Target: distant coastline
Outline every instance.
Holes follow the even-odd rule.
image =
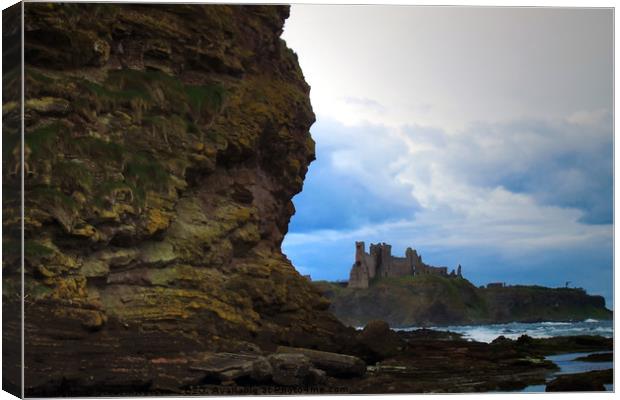
[[[450,277],[429,274],[376,280],[366,288],[346,287],[343,282],[316,281],[312,283],[331,301],[330,310],[342,322],[351,326],[362,326],[370,321],[378,319],[386,321],[392,328],[457,325],[488,324],[519,322],[562,322],[583,321],[589,319],[608,320],[613,318],[613,312],[605,307],[605,299],[601,296],[589,294],[581,288],[551,288],[534,285],[504,285],[498,283],[477,287],[463,277]]]

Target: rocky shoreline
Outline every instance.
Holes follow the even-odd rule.
[[[584,391],[605,391],[605,384],[613,384],[613,368],[600,371],[591,371],[583,373],[570,374],[561,376],[556,378],[547,384],[546,388],[546,392]]]
[[[235,352],[185,352],[172,357],[125,357],[122,372],[99,364],[91,364],[82,378],[55,375],[52,371],[34,387],[28,387],[27,394],[31,396],[76,396],[185,394],[202,395],[319,394],[440,393],[495,392],[524,390],[527,386],[544,384],[559,367],[544,356],[563,353],[612,351],[613,339],[596,336],[579,336],[536,339],[524,335],[515,340],[499,337],[490,344],[465,340],[459,334],[423,329],[408,332],[391,330],[383,321],[373,321],[353,336],[347,354],[321,351],[313,349],[283,346],[267,351],[249,343]],[[575,376],[563,375],[548,383],[547,390],[565,391],[580,390],[604,390],[603,383],[608,383],[609,372],[592,372]]]

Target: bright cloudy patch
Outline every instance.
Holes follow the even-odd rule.
[[[407,235],[421,245],[490,245],[513,251],[529,251],[542,247],[570,247],[585,241],[609,237],[610,227],[582,223],[591,210],[607,210],[600,218],[610,224],[612,215],[610,192],[590,190],[597,187],[611,188],[611,136],[608,120],[600,126],[591,126],[587,136],[578,126],[562,121],[554,123],[531,122],[511,123],[492,127],[475,125],[468,131],[450,137],[441,131],[407,127],[400,129],[400,134],[392,133],[390,128],[373,126],[344,127],[332,122],[325,126],[319,122],[313,130],[318,146],[318,160],[311,168],[304,191],[296,199],[300,216],[305,212],[304,200],[316,192],[324,201],[320,208],[328,213],[325,223],[314,225],[315,237],[290,235],[290,242],[334,240],[334,235],[351,239],[373,233],[395,240]],[[345,224],[347,214],[361,216],[357,224]],[[293,228],[303,229],[305,224],[299,224],[298,215],[293,220]],[[338,203],[331,203],[330,193],[340,197]],[[518,185],[513,181],[525,181],[529,183]],[[519,190],[508,190],[508,186],[516,186]],[[573,176],[588,178],[573,180]]]
[[[343,100],[353,107],[357,107],[360,112],[369,111],[379,113],[383,113],[387,111],[386,107],[376,101],[366,98],[360,98],[348,97]]]
[[[465,213],[481,215],[518,214],[533,212],[535,207],[548,205],[572,208],[580,212],[579,218],[585,222],[610,224],[612,220],[612,146],[611,115],[607,112],[591,123],[586,124],[571,122],[571,118],[564,120],[528,120],[512,121],[499,124],[477,123],[456,135],[434,132],[442,138],[429,145],[428,131],[415,128],[405,129],[408,146],[415,154],[414,160],[397,179],[412,184],[414,197],[427,208],[440,207],[444,205],[459,209]],[[542,214],[554,212],[548,206]]]
[[[481,8],[294,6],[283,37],[298,54],[302,68],[311,88],[311,99],[318,119],[311,132],[317,144],[317,159],[311,166],[302,191],[294,200],[297,211],[282,247],[299,270],[318,279],[347,279],[353,256],[353,241],[392,242],[395,255],[412,245],[418,248],[429,263],[452,267],[463,263],[468,278],[477,283],[500,280],[515,283],[558,285],[568,281],[611,299],[613,191],[612,78],[612,13],[608,10],[509,9]]]
[[[320,117],[312,131],[317,144],[317,160],[311,166],[303,191],[295,199],[297,210],[284,244],[285,250],[301,270],[317,277],[328,276],[332,279],[345,279],[352,259],[353,242],[358,240],[391,242],[399,253],[412,244],[421,250],[439,253],[451,249],[496,254],[499,264],[494,266],[497,279],[522,259],[540,259],[541,253],[575,250],[609,252],[611,247],[611,126],[608,117],[586,127],[567,121],[517,121],[501,124],[474,124],[466,131],[450,135],[440,130],[414,126],[395,128],[367,124],[351,127]],[[590,212],[604,210],[597,218],[607,223],[586,223]],[[587,179],[561,179],[565,174],[587,177]],[[452,264],[462,261],[456,258],[446,262]],[[591,190],[600,187],[607,190]]]
[[[348,124],[370,121],[394,126],[412,123],[453,129],[462,128],[471,121],[500,121],[519,117],[562,118],[582,110],[611,109],[612,93],[612,12],[608,9],[576,9],[481,7],[324,6],[309,5],[293,5],[283,36],[289,46],[297,52],[305,76],[312,87],[311,99],[316,112]],[[369,99],[387,108],[383,113],[364,113],[347,102],[348,98]]]

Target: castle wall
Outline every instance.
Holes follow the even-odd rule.
[[[398,277],[430,274],[455,277],[457,276],[462,277],[461,272],[461,266],[459,265],[456,272],[454,271],[449,276],[447,267],[436,267],[425,264],[422,260],[422,258],[414,249],[406,248],[405,257],[393,257],[391,254],[391,245],[383,243],[370,245],[370,254],[365,252],[365,246],[364,242],[356,242],[356,247],[355,262],[350,272],[348,287],[357,288],[368,288],[370,281],[376,277]]]
[[[421,264],[416,267],[415,274],[417,275],[432,274],[437,275],[448,276],[448,268],[446,267],[437,267],[429,266],[425,264]]]
[[[349,282],[348,283],[348,287],[365,289],[369,287],[368,273],[367,269],[360,263],[355,263],[352,268],[350,272]]]
[[[376,260],[373,256],[368,254],[364,254],[364,262],[368,271],[368,277],[369,279],[373,279],[376,275]]]
[[[387,275],[391,277],[395,277],[412,276],[413,272],[412,266],[409,261],[405,258],[392,257],[390,270],[389,270]]]

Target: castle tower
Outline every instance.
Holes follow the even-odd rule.
[[[390,276],[391,264],[392,264],[391,245],[384,243],[382,243],[380,248],[381,252],[381,275],[384,277]]]
[[[378,261],[380,257],[380,244],[371,244],[369,250],[371,256],[376,258],[374,259],[377,261]]]
[[[421,273],[423,268],[423,266],[422,259],[420,255],[419,256],[417,252],[414,248],[411,253],[412,264],[413,268],[413,274],[416,275]]]
[[[363,263],[364,259],[365,249],[365,242],[361,241],[359,242],[355,242],[356,249],[355,256],[355,263]]]
[[[457,268],[457,272],[456,273],[457,277],[462,278],[462,268],[460,264],[459,264]]]
[[[370,253],[368,262],[369,278],[374,278],[377,274],[380,268],[381,264],[381,252],[379,244],[371,244],[369,249]]]
[[[356,246],[355,261],[350,272],[348,287],[355,288],[361,288],[363,289],[368,288],[369,282],[369,277],[368,268],[366,263],[365,244],[364,242],[356,242],[355,245]]]
[[[415,271],[414,254],[414,252],[411,247],[407,247],[406,251],[405,252],[405,257],[407,261],[408,266],[410,267],[411,273],[413,275]]]

